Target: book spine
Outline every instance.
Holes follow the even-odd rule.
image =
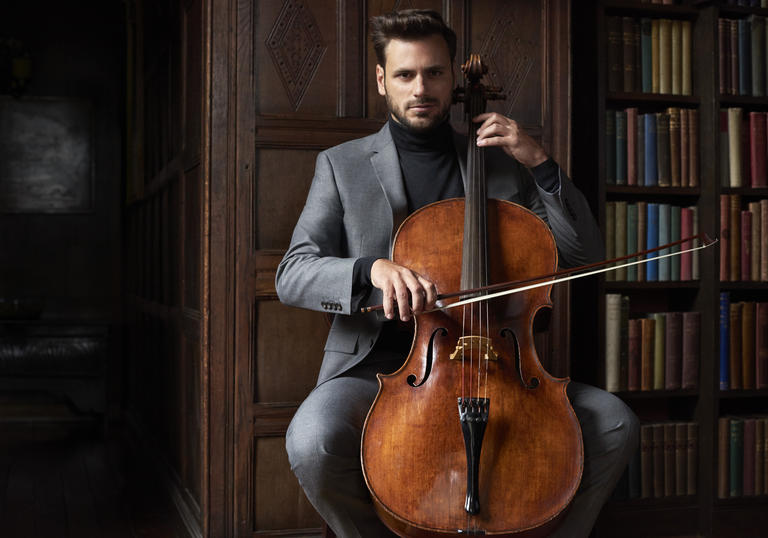
[[[730,457],[729,453],[730,441],[730,420],[726,417],[720,417],[718,420],[718,479],[718,498],[728,498],[730,495]]]
[[[665,343],[666,315],[663,313],[654,313],[653,318],[655,321],[655,325],[653,349],[653,381],[652,390],[663,390],[665,383],[664,379],[665,369]]]
[[[675,242],[681,240],[681,212],[682,208],[679,206],[670,206],[670,227],[669,242]],[[681,275],[680,264],[681,262],[679,254],[669,258],[669,274],[670,280],[681,280]],[[675,245],[668,249],[670,253],[679,253],[681,249],[681,245]]]
[[[619,389],[619,359],[620,337],[621,309],[621,294],[605,294],[606,310],[605,318],[606,320],[605,365],[605,387],[608,392],[617,392]]]
[[[664,388],[667,390],[676,390],[681,388],[682,384],[682,313],[678,312],[668,312],[665,319],[666,323],[665,334],[666,339],[665,346],[665,361]]]
[[[755,314],[756,302],[743,302],[742,305],[741,356],[742,366],[742,389],[752,389],[756,388],[755,377],[755,337],[756,333]]]
[[[688,181],[687,186],[692,187],[699,187],[699,182],[698,141],[699,137],[698,130],[698,110],[692,109],[687,112],[688,118],[688,140],[689,148],[688,153],[689,157],[688,176]]]
[[[671,206],[665,202],[658,204],[658,229],[659,233],[658,240],[658,245],[668,244],[671,240]],[[671,280],[670,265],[670,257],[665,257],[670,251],[669,247],[659,251],[658,270],[658,281],[667,281]]]
[[[684,252],[693,246],[692,241],[686,241],[680,246],[683,252],[680,256],[680,280],[688,281],[692,279],[692,252]],[[692,212],[690,208],[681,208],[680,216],[681,238],[692,237],[693,217]]]
[[[623,68],[623,92],[634,92],[635,63],[634,34],[634,24],[633,17],[622,17],[622,32],[623,56],[622,60]]]
[[[686,457],[687,469],[686,475],[687,477],[687,495],[695,495],[697,491],[697,464],[698,460],[697,456],[698,444],[698,425],[692,421],[687,424],[687,443],[688,449]]]
[[[669,171],[670,175],[669,178],[671,186],[677,187],[681,186],[680,162],[681,158],[680,148],[681,130],[680,108],[674,107],[670,107],[667,112],[669,120]]]
[[[738,302],[730,304],[730,323],[729,344],[730,370],[730,389],[734,390],[742,388],[742,349],[741,345],[742,341],[742,304]]]
[[[675,427],[675,443],[674,448],[675,458],[674,462],[675,476],[675,480],[674,495],[681,496],[686,495],[687,491],[687,459],[688,445],[687,441],[688,423],[678,423],[674,425]]]
[[[627,184],[627,116],[626,111],[622,110],[615,111],[616,119],[616,134],[615,138],[616,152],[616,166],[615,181],[617,185],[623,185]]]
[[[742,109],[738,108],[728,108],[728,139],[729,155],[728,159],[730,168],[729,175],[731,187],[739,187],[743,185],[741,165],[741,153],[742,149],[741,144],[741,135]]]
[[[751,238],[750,247],[750,260],[749,279],[756,282],[760,280],[761,234],[761,215],[759,202],[749,202],[748,209],[751,215],[751,227],[750,234]]]
[[[657,129],[656,135],[657,139],[657,148],[658,186],[671,186],[670,161],[670,117],[668,113],[656,113]]]
[[[635,204],[628,204],[627,209],[626,231],[627,243],[626,249],[628,253],[633,253],[638,252],[637,238],[638,230],[638,206]],[[626,268],[627,274],[627,281],[637,281],[638,269],[638,265],[633,265]]]
[[[671,30],[671,20],[667,19],[659,19],[659,91],[663,94],[672,94],[672,63],[671,59],[672,55]]]
[[[617,143],[616,126],[616,111],[612,110],[606,110],[605,122],[606,120],[605,133],[606,161],[606,184],[616,184],[616,147]]]
[[[642,342],[641,319],[630,319],[628,322],[628,369],[627,390],[632,391],[636,391],[641,389],[641,382]]]
[[[754,463],[755,455],[755,418],[743,418],[743,437],[742,494],[745,496],[753,496],[755,492],[755,467]]]
[[[669,497],[675,495],[676,483],[676,474],[675,470],[676,454],[676,423],[666,423],[663,425],[664,437],[664,496]]]
[[[626,111],[626,151],[627,185],[637,185],[637,132],[638,112],[638,108],[628,108]]]
[[[719,386],[720,390],[728,390],[730,387],[730,363],[729,359],[730,351],[730,297],[728,292],[721,292],[719,303],[719,356],[720,360],[719,377]]]
[[[720,281],[726,281],[730,280],[730,267],[729,263],[730,257],[730,200],[729,195],[723,194],[720,197],[720,230],[719,253],[719,265]]]
[[[749,131],[751,179],[751,187],[757,187],[764,186],[766,171],[766,114],[763,112],[749,112],[748,116],[750,129]]]
[[[657,149],[656,115],[652,113],[648,113],[644,115],[645,133],[645,177],[644,186],[656,186],[658,182]]]
[[[658,247],[659,229],[659,203],[648,203],[647,204],[648,215],[647,220],[646,249],[652,249]],[[653,258],[645,264],[646,268],[646,281],[655,281],[659,280],[659,273],[658,262],[656,253],[652,253],[646,256]]]
[[[637,232],[637,251],[643,251],[647,249],[647,202],[638,202],[637,205],[638,225]],[[637,267],[637,281],[643,281],[647,280],[646,264],[639,264]]]
[[[692,51],[692,25],[690,21],[681,21],[681,35],[682,43],[681,47],[682,63],[682,95],[692,95],[692,63],[691,59]]]
[[[627,253],[627,201],[617,201],[615,207],[615,240],[614,257],[624,257]],[[627,267],[622,267],[615,270],[615,280],[620,281],[627,281]]]
[[[644,391],[652,390],[653,386],[654,347],[655,333],[655,320],[651,318],[643,318],[641,321],[641,368],[640,389]]]
[[[743,420],[733,416],[730,420],[730,444],[729,448],[730,462],[729,474],[730,478],[730,487],[729,489],[730,497],[742,497],[743,489]]]
[[[640,464],[641,470],[641,498],[653,498],[653,425],[649,424],[643,424],[640,428],[640,455],[641,460]]]
[[[741,243],[741,225],[740,221],[741,199],[739,195],[734,194],[730,195],[729,214],[729,242],[730,246],[729,253],[730,281],[738,281],[741,276],[741,257],[740,253]]]
[[[652,26],[651,19],[646,17],[640,20],[641,31],[642,67],[642,92],[649,93],[653,91],[652,84],[652,51],[651,40]]]
[[[756,332],[755,339],[756,371],[756,389],[763,389],[768,388],[768,302],[759,302],[756,304],[755,321],[755,328]]]
[[[700,341],[701,313],[698,311],[683,312],[682,321],[682,380],[681,385],[683,389],[694,389],[698,387],[700,352]]]
[[[747,210],[740,211],[740,237],[741,241],[740,256],[741,271],[740,274],[740,280],[745,281],[749,281],[751,277],[751,268],[752,264],[751,259],[752,255],[751,250],[751,244],[752,240],[751,236],[752,228],[752,214]]]
[[[622,22],[621,18],[616,16],[606,16],[607,32],[607,41],[608,81],[608,92],[618,92],[623,86],[623,71]]]

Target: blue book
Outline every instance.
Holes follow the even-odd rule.
[[[679,206],[671,206],[670,215],[670,234],[669,241],[673,242],[681,240],[681,212],[682,208]],[[680,255],[670,257],[670,280],[676,281],[680,280]],[[677,245],[668,249],[673,253],[677,253],[681,250],[681,246]]]
[[[661,202],[658,206],[658,246],[666,244],[670,242],[670,216],[671,208],[669,204]],[[658,281],[666,281],[670,280],[670,260],[668,257],[658,259]],[[669,249],[667,248],[659,251],[658,256],[669,254]]]
[[[738,19],[738,50],[739,56],[738,60],[739,82],[739,95],[751,95],[752,86],[751,77],[752,62],[751,61],[751,26],[749,20],[745,19]]]
[[[730,316],[730,298],[728,292],[720,292],[719,311],[720,318],[719,325],[720,364],[719,385],[720,390],[728,390],[730,386],[729,379],[729,346]]]
[[[644,114],[645,134],[645,177],[644,186],[656,186],[658,182],[657,163],[657,156],[656,115],[652,113]]]
[[[646,249],[649,250],[658,247],[659,231],[659,203],[647,203],[647,220]],[[658,281],[658,260],[655,259],[658,253],[651,253],[646,256],[651,260],[646,263],[646,281]]]
[[[642,18],[640,23],[641,27],[641,60],[642,92],[647,93],[652,93],[652,23],[650,18]]]

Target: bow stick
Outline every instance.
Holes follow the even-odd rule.
[[[611,259],[526,279],[495,284],[478,288],[437,295],[437,301],[460,296],[474,295],[476,296],[423,312],[428,313],[440,310],[444,310],[520,292],[535,288],[567,281],[631,266],[647,263],[653,260],[676,256],[706,248],[718,242],[718,239],[712,239],[706,234],[702,233],[659,246],[654,248]],[[588,270],[642,256],[695,240],[704,240],[703,244],[687,249],[610,267],[589,271]],[[383,309],[383,304],[361,308],[360,313],[367,313]],[[475,294],[502,290],[494,293],[479,295]],[[582,271],[588,271],[580,274],[574,274]]]

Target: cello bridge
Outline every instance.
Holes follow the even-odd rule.
[[[465,336],[459,338],[456,348],[450,355],[450,360],[459,359],[466,355],[471,357],[473,353],[479,353],[486,360],[498,360],[498,355],[492,346],[491,339],[487,337],[479,336]]]

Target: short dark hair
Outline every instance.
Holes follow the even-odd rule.
[[[385,49],[391,39],[398,39],[406,41],[416,40],[433,35],[441,35],[445,40],[448,46],[451,62],[455,60],[457,39],[455,32],[445,24],[440,14],[432,10],[414,9],[408,9],[372,17],[370,20],[371,36],[378,63],[385,68]]]

